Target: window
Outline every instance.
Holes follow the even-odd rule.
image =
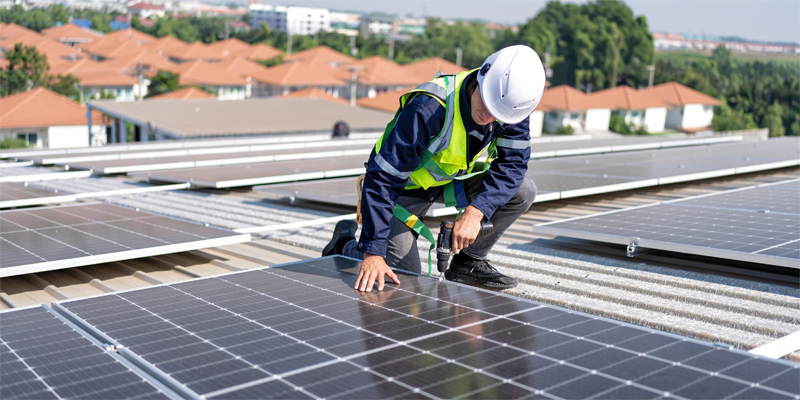
[[[570,117],[572,121],[573,120],[578,120],[579,118],[579,114],[577,113],[571,113]]]
[[[555,112],[548,112],[547,114],[548,118],[555,119],[558,117],[557,113]]]
[[[632,111],[631,116],[634,118],[638,118],[639,116],[639,111]]]
[[[38,133],[34,132],[29,132],[27,133],[19,133],[17,134],[17,138],[21,140],[25,140],[29,145],[36,145],[38,142]]]

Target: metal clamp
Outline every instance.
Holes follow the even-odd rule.
[[[635,252],[639,244],[640,239],[638,238],[630,238],[630,242],[628,246],[627,247],[627,256],[629,257],[633,257],[635,256]]]

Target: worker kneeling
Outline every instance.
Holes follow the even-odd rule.
[[[446,279],[493,289],[515,288],[517,281],[498,272],[485,258],[508,227],[531,206],[536,194],[536,186],[526,174],[530,153],[529,117],[540,101],[545,85],[544,69],[538,55],[528,46],[510,46],[490,55],[480,68],[455,75],[439,76],[401,96],[399,109],[376,144],[369,158],[361,199],[362,229],[360,241],[354,240],[358,224],[351,220],[338,222],[331,240],[323,250],[322,256],[341,254],[363,260],[356,285],[357,290],[370,291],[377,278],[379,291],[383,289],[386,275],[399,284],[397,276],[389,267],[421,273],[421,265],[416,240],[421,234],[432,243],[435,239],[421,220],[436,200],[443,198],[447,206],[454,206],[461,211],[453,227],[452,252],[457,253],[444,274]],[[479,236],[482,220],[492,222],[493,232]],[[483,154],[489,154],[485,163],[478,162]]]

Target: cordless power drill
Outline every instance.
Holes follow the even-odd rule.
[[[442,221],[440,225],[440,229],[438,234],[436,250],[437,254],[437,268],[441,279],[443,276],[445,271],[448,267],[451,255],[452,238],[454,223],[453,221]],[[493,233],[493,226],[491,222],[487,221],[481,221],[481,228],[478,237]]]

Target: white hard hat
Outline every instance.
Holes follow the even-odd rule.
[[[521,122],[531,114],[539,103],[543,93],[546,81],[544,68],[540,59],[536,52],[528,46],[516,45],[502,49],[488,57],[483,64],[477,75],[481,97],[489,112],[499,121],[505,124],[515,124]]]

